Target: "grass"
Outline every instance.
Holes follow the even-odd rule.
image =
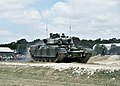
[[[117,71],[109,72],[109,70],[103,71],[104,70],[94,73],[96,74],[90,75],[85,74],[81,75],[77,73],[73,73],[73,71],[72,69],[68,69],[61,71],[50,68],[41,67],[37,67],[21,66],[12,66],[4,65],[0,65],[0,86],[119,86],[120,84],[120,71]]]

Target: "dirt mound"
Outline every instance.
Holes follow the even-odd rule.
[[[116,65],[120,66],[120,55],[107,55],[102,57],[99,55],[91,57],[89,61],[87,62],[90,63],[99,64],[103,65],[103,64],[107,65],[111,65],[115,66],[113,65],[118,66]]]

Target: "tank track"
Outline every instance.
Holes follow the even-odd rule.
[[[86,53],[86,55],[81,61],[81,63],[87,63],[87,62],[90,58],[92,54],[88,53]]]
[[[53,62],[58,63],[63,62],[68,63],[73,62],[86,63],[88,63],[86,62],[90,59],[91,55],[90,53],[87,53],[85,57],[79,58],[73,59],[75,58],[63,58],[66,57],[62,54],[57,54],[56,57],[32,57],[34,63],[35,62]]]

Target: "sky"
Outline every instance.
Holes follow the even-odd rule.
[[[71,25],[71,36],[76,36],[80,38],[81,39],[99,39],[97,38],[105,39],[116,38],[120,38],[120,0],[0,0],[0,44],[13,42],[18,40],[24,38],[29,41],[31,41],[39,38],[41,39],[45,38],[49,36],[49,33],[65,33],[66,35],[70,35],[70,28],[69,28]],[[46,30],[47,27],[47,32]]]

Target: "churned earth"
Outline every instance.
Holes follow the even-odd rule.
[[[119,86],[120,84],[120,56],[116,55],[112,55],[112,56],[109,55],[102,57],[98,55],[98,56],[91,57],[87,64],[77,63],[30,63],[10,62],[0,62],[0,86]]]

